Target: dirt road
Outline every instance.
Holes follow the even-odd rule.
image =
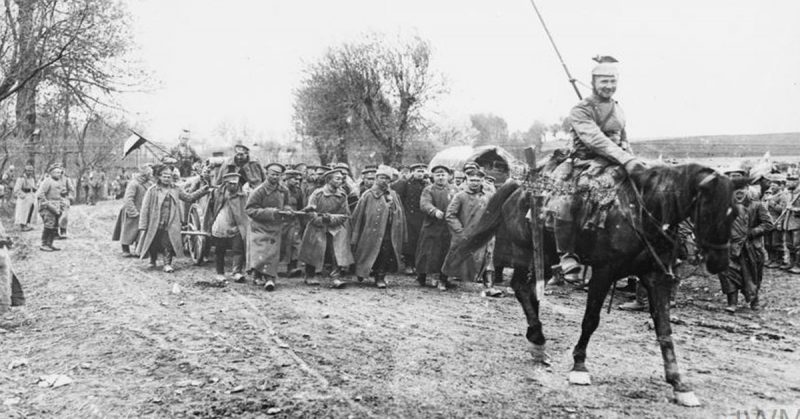
[[[523,313],[514,298],[481,298],[477,284],[465,284],[448,293],[418,287],[411,277],[391,277],[387,291],[355,282],[344,290],[305,286],[300,279],[281,279],[275,292],[268,293],[249,284],[232,284],[220,289],[201,285],[213,274],[210,266],[195,267],[184,258],[173,275],[148,269],[145,261],[121,258],[118,244],[109,241],[118,203],[104,202],[95,207],[73,207],[70,240],[59,242],[62,252],[38,252],[38,232],[23,233],[17,240],[15,266],[25,286],[29,305],[0,319],[0,417],[90,418],[115,417],[606,417],[735,417],[736,411],[785,407],[792,418],[800,407],[800,355],[798,351],[800,277],[769,271],[764,280],[765,309],[756,313],[745,309],[733,316],[723,312],[716,277],[693,276],[682,283],[673,325],[680,367],[704,405],[690,410],[671,402],[672,390],[664,381],[661,358],[647,313],[606,312],[590,345],[588,365],[593,376],[592,387],[574,387],[566,382],[586,295],[566,287],[552,287],[542,312],[553,367],[535,369],[528,354]],[[41,376],[61,373],[74,381],[58,388],[37,385]]]

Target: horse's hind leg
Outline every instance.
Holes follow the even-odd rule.
[[[530,351],[534,359],[534,363],[549,365],[549,358],[545,351],[545,346],[546,340],[542,330],[542,324],[539,318],[539,303],[536,297],[533,281],[529,281],[528,277],[529,269],[522,267],[515,267],[511,282],[511,286],[515,293],[515,295],[522,307],[526,317],[528,325],[526,336],[527,340],[531,343],[531,347]]]
[[[600,314],[603,304],[611,283],[611,276],[608,267],[593,267],[593,276],[589,284],[588,294],[585,312],[583,317],[581,334],[578,342],[573,351],[573,355],[574,363],[573,368],[569,375],[569,380],[571,384],[588,385],[591,383],[589,374],[585,364],[587,346],[591,336],[598,326],[600,318]]]
[[[669,299],[674,280],[658,273],[645,276],[644,283],[648,290],[651,315],[654,322],[657,338],[662,354],[664,364],[666,381],[673,386],[677,402],[685,406],[699,406],[699,401],[690,388],[682,381],[675,354],[673,341],[671,335]]]

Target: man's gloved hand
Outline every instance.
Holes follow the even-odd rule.
[[[624,166],[625,171],[630,174],[631,173],[644,170],[648,167],[646,163],[640,159],[634,158],[626,163]]]

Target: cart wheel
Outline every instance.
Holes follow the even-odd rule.
[[[203,264],[206,253],[205,250],[206,249],[207,237],[202,235],[191,235],[187,237],[188,240],[187,245],[190,256],[196,265]],[[187,227],[189,231],[194,231],[198,232],[202,231],[202,220],[197,207],[193,205],[190,207]]]

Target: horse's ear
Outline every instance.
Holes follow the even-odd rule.
[[[752,180],[752,178],[748,177],[740,177],[742,176],[738,177],[731,178],[731,181],[733,186],[733,190],[741,189],[742,188],[747,186],[751,184]]]

